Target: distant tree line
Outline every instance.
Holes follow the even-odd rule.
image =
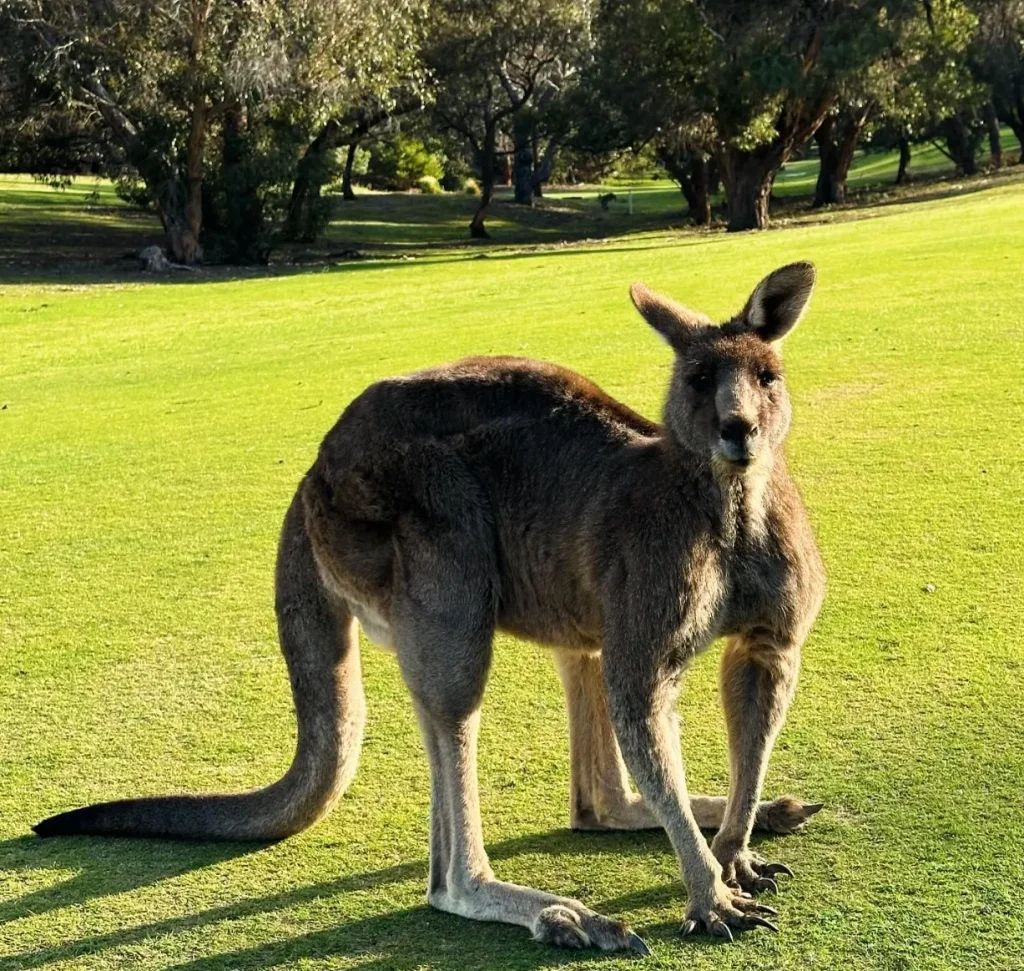
[[[865,140],[900,150],[902,181],[915,143],[933,142],[967,175],[976,171],[980,146],[988,141],[994,165],[1002,164],[998,128],[1008,125],[1024,148],[1024,0],[633,0],[238,0],[0,0],[0,168],[59,178],[88,171],[113,178],[122,197],[152,208],[162,220],[169,252],[175,260],[265,261],[278,239],[314,241],[331,216],[325,187],[341,181],[343,198],[351,198],[354,176],[433,191],[466,186],[479,197],[469,234],[482,237],[498,179],[513,184],[515,203],[531,205],[555,173],[597,177],[626,152],[656,161],[680,188],[690,217],[698,225],[710,224],[712,199],[722,190],[729,231],[767,227],[772,186],[783,164],[812,143],[821,161],[814,205],[843,202],[854,149]]]

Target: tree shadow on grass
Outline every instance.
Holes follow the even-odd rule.
[[[668,229],[658,240],[622,245],[608,245],[609,240],[595,238],[519,247],[507,245],[479,251],[453,246],[421,251],[414,256],[383,251],[367,251],[361,260],[335,260],[326,255],[317,261],[303,264],[283,264],[265,268],[221,266],[201,266],[193,272],[154,275],[130,265],[70,263],[61,268],[25,267],[6,271],[0,266],[0,284],[17,285],[72,286],[132,284],[165,287],[183,287],[318,274],[357,273],[378,270],[413,269],[448,264],[470,264],[478,260],[484,272],[487,262],[616,253],[633,254],[682,246],[723,243],[732,238],[722,234],[688,234]]]
[[[27,971],[53,962],[100,956],[105,951],[324,900],[337,907],[338,923],[332,927],[231,952],[199,956],[177,966],[177,971],[212,971],[225,968],[262,969],[330,955],[358,960],[361,971],[410,968],[426,964],[444,971],[462,971],[493,967],[497,957],[503,967],[529,969],[599,957],[595,952],[565,952],[534,943],[523,929],[506,925],[474,923],[423,906],[346,921],[346,895],[411,880],[426,884],[427,861],[417,860],[370,872],[353,874],[197,912],[69,941],[56,946],[0,957],[0,971]],[[0,922],[84,903],[91,899],[121,893],[262,849],[266,844],[228,844],[80,838],[39,839],[24,837],[0,843],[0,858],[6,868],[76,868],[81,873],[60,885],[31,893],[0,907]],[[623,857],[672,852],[666,836],[661,831],[590,833],[557,830],[498,842],[488,847],[493,862],[524,855],[589,855],[599,852]],[[588,901],[595,909],[613,916],[632,909],[674,906],[682,917],[686,892],[676,880],[603,901]],[[637,928],[652,943],[677,939],[678,921]],[[697,940],[691,945],[697,948],[718,946],[712,941]]]

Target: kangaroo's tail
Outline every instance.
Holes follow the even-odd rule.
[[[236,795],[172,796],[123,800],[87,806],[45,819],[33,828],[41,837],[81,834],[221,840],[269,840],[287,837],[313,824],[328,811],[355,774],[365,718],[365,703],[361,679],[357,625],[346,605],[327,595],[320,579],[305,526],[300,489],[287,514],[279,546],[276,576],[276,609],[280,640],[290,677],[298,725],[298,741],[293,763],[281,780],[263,789]]]

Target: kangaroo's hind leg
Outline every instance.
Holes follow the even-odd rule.
[[[570,826],[577,830],[595,830],[614,829],[630,830],[660,828],[661,824],[644,804],[641,796],[633,791],[609,715],[599,654],[556,649],[554,655],[566,698],[570,739]]]
[[[435,520],[428,530],[406,522],[399,546],[400,560],[390,622],[401,671],[413,697],[431,767],[431,835],[428,901],[438,909],[472,919],[511,923],[527,927],[537,940],[566,947],[594,947],[604,950],[631,948],[647,953],[642,941],[623,924],[597,914],[578,901],[495,879],[483,844],[476,767],[480,705],[489,669],[495,618],[494,576],[463,519],[449,530]]]
[[[632,830],[660,828],[661,824],[630,785],[629,777],[610,718],[600,654],[557,649],[555,659],[566,698],[570,738],[570,826],[577,830]],[[821,806],[806,803],[792,796],[784,796],[758,804],[754,824],[754,830],[784,834],[795,832]],[[727,797],[692,794],[690,798],[691,811],[701,829],[717,829],[723,824]]]
[[[476,771],[479,710],[455,719],[445,704],[438,706],[417,699],[416,706],[428,753],[432,754],[431,850],[429,902],[438,909],[472,919],[516,924],[526,927],[538,941],[571,948],[593,947],[605,950],[632,948],[646,954],[644,943],[622,923],[595,913],[579,901],[495,879],[483,844]]]

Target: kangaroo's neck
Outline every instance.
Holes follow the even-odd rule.
[[[765,466],[747,470],[741,475],[729,473],[716,475],[721,499],[721,534],[723,543],[730,547],[744,541],[759,541],[766,533],[770,510],[771,490],[770,486],[774,469],[769,462]]]
[[[686,468],[688,478],[692,479],[690,486],[698,496],[723,545],[730,547],[744,541],[757,542],[765,535],[773,504],[778,494],[772,483],[787,475],[782,451],[764,454],[753,466],[741,470],[716,464],[703,456],[689,454],[675,443],[680,466]]]

